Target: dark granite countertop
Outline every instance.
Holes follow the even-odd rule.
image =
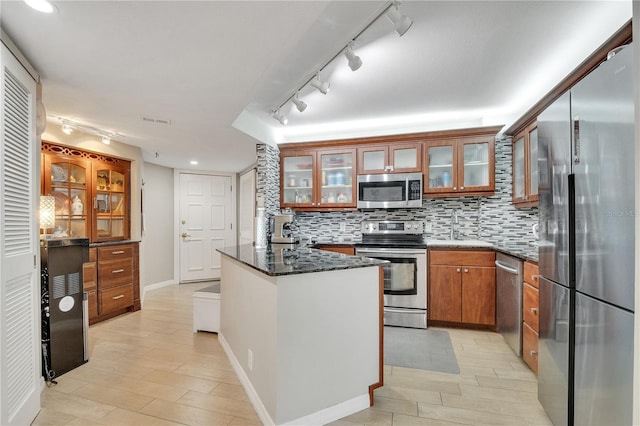
[[[353,256],[299,246],[292,248],[280,245],[271,245],[264,249],[257,249],[252,245],[245,245],[225,247],[216,251],[237,260],[246,265],[270,276],[276,276],[319,272],[366,267],[380,265],[388,262],[383,260],[373,259],[360,256]]]

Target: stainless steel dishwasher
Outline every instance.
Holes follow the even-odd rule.
[[[522,353],[522,299],[523,277],[523,263],[520,259],[497,252],[495,264],[496,268],[497,319],[497,328],[514,352],[520,357]]]

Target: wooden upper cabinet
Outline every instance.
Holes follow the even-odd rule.
[[[382,145],[362,146],[357,148],[358,160],[358,174],[404,173],[418,172],[422,172],[422,143],[417,142],[406,143]]]
[[[354,148],[335,148],[337,149],[315,150],[285,151],[281,152],[281,198],[280,203],[283,208],[289,207],[299,210],[351,209],[356,207],[356,168],[355,164],[356,152]]]
[[[436,139],[425,142],[424,147],[424,172],[423,193],[432,196],[488,195],[495,193],[495,142],[493,136],[468,137]]]
[[[88,237],[92,243],[98,242],[126,240],[130,238],[130,162],[96,153],[58,145],[43,141],[42,146],[42,157],[43,161],[41,191],[42,195],[53,195],[56,203],[56,230],[73,237]]]
[[[513,204],[517,207],[530,207],[538,205],[538,140],[537,123],[533,123],[514,136],[512,144],[512,171],[513,169],[512,198]]]

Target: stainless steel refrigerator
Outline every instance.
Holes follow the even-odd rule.
[[[538,118],[539,152],[539,223],[540,235],[539,258],[540,275],[538,398],[555,425],[627,425],[632,423],[633,376],[635,225],[633,57],[632,47],[628,46],[600,65],[544,111]]]

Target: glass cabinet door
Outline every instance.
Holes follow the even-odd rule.
[[[387,165],[387,146],[375,146],[373,147],[366,147],[358,148],[358,155],[359,159],[358,164],[358,173],[362,174],[385,173]]]
[[[423,184],[426,192],[450,192],[454,185],[454,144],[446,144],[444,145],[435,145],[427,146],[427,153],[426,157],[427,167],[426,180]]]
[[[62,161],[45,155],[45,173],[49,174],[49,179],[45,179],[44,195],[53,195],[55,202],[55,228],[48,231],[57,236],[88,237],[90,232],[89,223],[89,211],[87,207],[88,191],[87,183],[89,175],[89,165],[79,161]]]
[[[355,201],[354,180],[355,182],[354,169],[355,156],[353,150],[322,153],[319,154],[320,174],[319,178],[321,191],[320,192],[320,206],[328,206],[345,207],[355,205]]]
[[[314,155],[310,153],[303,155],[296,155],[283,157],[281,178],[283,179],[281,186],[283,189],[281,196],[281,204],[286,205],[313,205],[314,201],[313,193],[314,187],[313,175],[314,165]]]
[[[123,239],[127,228],[126,220],[127,206],[127,202],[125,194],[126,176],[124,171],[105,167],[98,167],[95,173],[95,202],[94,206],[95,212],[95,236],[97,241]]]
[[[513,149],[513,199],[525,198],[525,186],[524,181],[525,177],[524,144],[524,137],[521,137],[514,142]]]
[[[395,146],[390,144],[389,149],[390,163],[393,167],[393,172],[400,173],[418,172],[422,171],[421,143],[409,143]]]
[[[529,195],[538,195],[538,138],[537,127],[529,132],[529,178],[530,176],[529,185]]]
[[[489,156],[489,143],[485,142],[479,143],[463,143],[463,183],[459,190],[469,190],[473,187],[486,187],[490,185],[489,178],[490,173]]]

